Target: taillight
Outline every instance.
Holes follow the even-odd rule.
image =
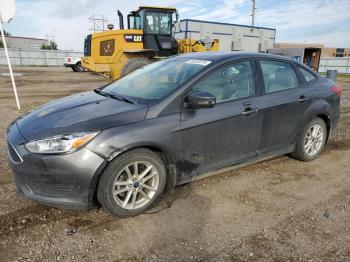
[[[337,95],[337,96],[341,96],[342,91],[341,87],[337,85],[333,85],[331,89],[331,91]]]
[[[68,58],[67,61],[70,62],[71,62],[71,58]]]

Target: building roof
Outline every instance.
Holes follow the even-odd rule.
[[[324,48],[324,44],[318,43],[275,43],[275,48]]]
[[[4,36],[7,38],[23,39],[33,40],[48,41],[47,39],[37,38],[27,37],[13,36]]]
[[[237,26],[250,28],[259,29],[271,30],[275,31],[277,30],[273,28],[261,27],[253,26],[237,24],[229,23],[217,22],[201,20],[191,19],[182,19],[181,22],[185,22],[187,21],[203,23],[213,24],[222,25]]]

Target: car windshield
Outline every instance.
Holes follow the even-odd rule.
[[[113,96],[126,98],[137,103],[146,103],[148,104],[156,101],[166,96],[176,89],[182,84],[196,74],[202,69],[211,63],[212,61],[204,60],[175,57],[152,63],[143,67],[110,84],[103,88],[103,92]]]

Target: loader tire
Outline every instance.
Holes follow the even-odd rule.
[[[132,58],[130,59],[129,59],[122,69],[121,76],[124,76],[139,68],[140,68],[150,63],[151,62],[149,59],[145,58]]]

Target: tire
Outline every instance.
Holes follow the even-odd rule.
[[[322,151],[325,145],[327,138],[327,128],[325,122],[321,118],[317,117],[311,121],[305,126],[300,134],[297,138],[295,151],[290,155],[294,158],[303,161],[310,161],[316,158]],[[320,128],[318,133],[316,127]],[[313,130],[316,132],[313,136]]]
[[[73,71],[78,72],[83,72],[84,70],[85,69],[81,66],[81,62],[77,62],[79,63],[76,63],[75,67],[74,65],[75,70]]]
[[[71,68],[74,72],[78,72],[77,71],[76,65],[72,66]]]
[[[164,165],[159,155],[150,150],[141,148],[129,151],[117,157],[109,164],[101,176],[97,188],[97,198],[103,208],[113,215],[121,217],[130,217],[138,215],[142,213],[155,203],[157,199],[164,190],[166,182],[166,173]],[[141,176],[148,168],[149,170],[142,179]],[[135,172],[135,162],[136,162],[138,172]],[[140,179],[134,179],[135,173],[140,174],[135,176]],[[145,195],[149,196],[146,199]]]
[[[121,74],[121,76],[124,76],[139,68],[140,68],[150,63],[151,62],[149,59],[145,58],[132,58],[128,60],[122,69]]]

